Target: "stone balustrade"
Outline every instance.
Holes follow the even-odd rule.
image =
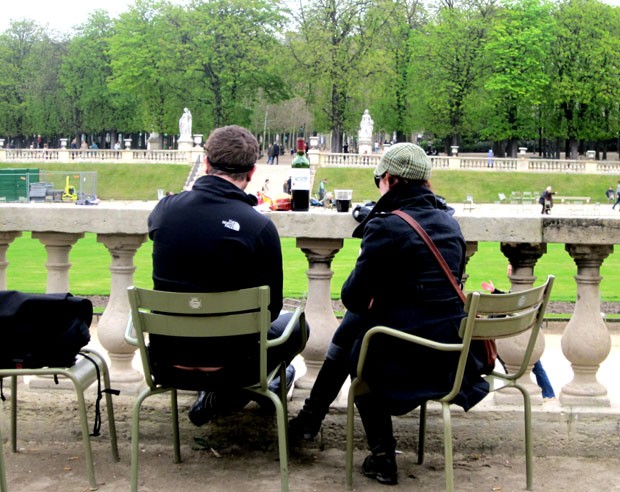
[[[25,163],[48,162],[71,163],[79,162],[100,163],[166,163],[191,164],[203,159],[203,148],[198,143],[188,150],[148,150],[125,148],[121,150],[95,149],[69,149],[65,147],[58,149],[6,149],[0,145],[0,163]],[[542,158],[522,153],[516,158],[503,158],[483,156],[454,155],[429,156],[435,169],[494,171],[540,172],[552,172],[598,174],[620,174],[620,161],[604,160],[577,160]],[[374,153],[366,155],[355,153],[339,153],[321,152],[315,148],[309,150],[308,156],[313,167],[376,167],[382,153]],[[196,134],[197,142],[203,137]]]
[[[10,163],[31,164],[39,162],[76,163],[137,163],[160,164],[190,164],[203,157],[203,149],[197,146],[187,151],[171,150],[144,150],[127,148],[120,150],[98,149],[70,149],[66,148],[56,149],[8,149],[0,148],[0,163]]]
[[[545,254],[549,243],[561,243],[575,263],[576,300],[574,312],[562,336],[562,352],[572,367],[573,379],[561,389],[559,400],[564,406],[609,407],[608,389],[597,380],[597,371],[610,352],[611,338],[607,327],[600,315],[600,266],[613,251],[613,245],[620,242],[620,217],[600,217],[522,216],[508,211],[502,216],[479,208],[472,212],[457,216],[467,242],[468,259],[475,255],[480,242],[499,242],[502,252],[514,267],[511,277],[513,291],[531,287],[537,279],[534,272],[537,261]],[[70,249],[87,233],[95,233],[108,250],[110,256],[101,260],[109,263],[111,274],[110,299],[98,325],[99,340],[110,356],[112,378],[117,386],[136,388],[141,377],[131,366],[135,348],[125,344],[123,336],[128,317],[127,287],[133,284],[134,254],[147,239],[147,217],[156,202],[104,202],[97,206],[85,206],[61,204],[0,204],[0,289],[7,289],[6,272],[10,266],[6,260],[6,253],[12,242],[25,231],[32,231],[32,237],[44,244],[47,252],[47,292],[69,291]],[[293,237],[308,260],[308,295],[305,309],[312,328],[312,335],[304,354],[309,369],[307,385],[322,362],[326,348],[338,323],[330,305],[331,263],[357,224],[350,214],[340,214],[328,209],[306,212],[269,212],[282,237]],[[523,351],[523,339],[517,338],[499,342],[500,355],[508,366],[515,365]],[[534,356],[535,361],[544,352],[544,337],[540,337]],[[541,401],[538,387],[528,384],[535,401]]]
[[[620,173],[620,161],[614,161],[576,160],[541,158],[525,155],[521,155],[517,158],[510,158],[457,156],[429,156],[434,169],[455,170],[498,171],[523,172],[554,172],[591,174]],[[356,154],[330,153],[315,152],[309,151],[309,158],[312,165],[320,167],[369,167],[373,168],[377,165],[381,154],[362,155]]]

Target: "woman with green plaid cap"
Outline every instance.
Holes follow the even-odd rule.
[[[431,163],[422,148],[410,143],[392,145],[383,155],[374,173],[374,178],[381,195],[376,205],[355,230],[352,236],[362,238],[360,254],[353,270],[343,286],[341,297],[347,311],[328,348],[325,360],[310,394],[298,416],[290,421],[291,438],[311,439],[319,432],[322,421],[349,374],[354,376],[362,338],[371,327],[382,325],[446,343],[459,342],[458,329],[464,313],[462,303],[433,255],[417,233],[403,220],[390,212],[401,210],[415,219],[427,232],[443,256],[456,280],[460,282],[464,270],[466,245],[458,224],[444,200],[434,194],[430,189]],[[395,457],[396,442],[393,435],[391,417],[410,411],[429,399],[443,396],[451,389],[456,363],[455,354],[443,353],[385,338],[366,360],[370,368],[365,376],[373,392],[357,398],[356,402],[366,433],[371,453],[362,464],[362,472],[381,483],[390,485],[398,483]],[[466,411],[481,400],[488,393],[488,385],[481,377],[482,364],[472,354],[457,401]]]

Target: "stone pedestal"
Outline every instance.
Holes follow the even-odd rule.
[[[152,132],[151,134],[150,132],[147,142],[147,150],[162,150],[162,148],[160,134],[156,132]]]
[[[547,251],[546,244],[524,243],[501,243],[501,251],[507,257],[512,268],[512,273],[509,277],[511,284],[511,291],[516,292],[532,288],[537,277],[532,274],[536,263]],[[529,331],[513,337],[497,340],[498,354],[507,367],[509,371],[516,371],[521,364],[530,336]],[[531,371],[535,362],[539,360],[545,348],[544,334],[540,331],[526,371],[519,383],[526,388],[532,399],[533,404],[542,403],[541,390],[533,380]],[[494,392],[495,401],[499,403],[522,404],[522,396],[515,391]]]
[[[373,151],[373,148],[371,139],[364,138],[360,138],[358,142],[358,154],[361,156],[368,156],[372,155]]]
[[[111,274],[111,282],[110,297],[106,308],[98,324],[98,337],[101,344],[108,352],[110,359],[110,377],[114,387],[121,390],[132,392],[138,392],[144,377],[131,366],[137,347],[127,344],[124,339],[124,335],[128,320],[130,308],[127,293],[127,288],[133,285],[133,275],[135,271],[133,259],[137,250],[146,239],[146,234],[98,234],[97,241],[103,243],[110,253],[112,259],[110,268]]]
[[[16,238],[21,236],[22,232],[14,231],[16,232],[0,232],[0,290],[7,290],[6,279],[6,270],[9,264],[6,260],[6,253],[10,245]]]
[[[32,239],[38,239],[44,245],[47,252],[48,259],[46,266],[48,273],[46,291],[48,293],[62,293],[70,291],[69,284],[69,271],[71,264],[69,261],[69,254],[73,245],[80,239],[84,237],[84,233],[77,233],[73,234],[69,233],[45,232],[32,232]]]
[[[331,280],[333,273],[330,267],[334,257],[342,247],[344,243],[342,239],[320,239],[298,238],[296,242],[297,247],[301,249],[307,258],[309,266],[307,273],[308,281],[308,293],[305,308],[305,313],[311,332],[307,345],[302,354],[307,366],[307,374],[295,383],[301,387],[311,387],[324,360],[326,351],[334,332],[338,326],[338,321],[333,311],[331,303]]]
[[[578,406],[582,405],[593,406],[610,406],[607,390],[597,379],[597,373],[601,363],[606,359],[611,349],[611,336],[600,314],[600,296],[599,285],[601,281],[600,267],[605,258],[613,251],[613,245],[584,245],[566,244],[565,248],[577,265],[577,274],[575,278],[577,285],[577,294],[574,312],[563,333],[561,343],[562,351],[571,364],[573,375],[572,381],[563,387],[560,394],[560,401],[563,405]]]
[[[38,239],[44,245],[47,252],[47,280],[46,293],[61,293],[70,292],[69,281],[69,271],[71,267],[69,260],[69,256],[72,246],[80,239],[84,237],[84,233],[32,232],[32,239]],[[53,376],[36,376],[31,379],[29,383],[29,388],[64,389],[68,388],[66,381],[61,384],[56,385]]]
[[[478,242],[472,241],[466,241],[466,251],[465,253],[466,255],[465,263],[466,267],[471,258],[478,250]],[[462,278],[463,290],[468,291],[466,284],[469,277],[466,269]],[[476,287],[471,287],[471,290],[477,290]]]
[[[193,139],[190,137],[186,138],[180,138],[177,143],[178,150],[181,151],[191,151],[194,146]]]

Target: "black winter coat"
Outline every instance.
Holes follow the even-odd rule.
[[[253,208],[257,199],[219,176],[207,175],[198,179],[191,191],[163,198],[158,203],[148,219],[149,236],[153,241],[153,281],[155,289],[178,292],[214,292],[240,289],[265,285],[270,287],[270,308],[272,322],[278,317],[283,304],[282,284],[283,278],[281,245],[277,229],[270,219]],[[159,348],[157,341],[151,338],[151,350],[162,351],[155,356],[162,359],[170,352],[184,353],[184,358],[166,362],[183,365],[205,365],[205,361],[210,360],[215,366],[219,356],[239,349],[234,346],[213,348],[209,341],[198,344],[191,340],[169,340]],[[171,350],[173,342],[179,345]]]
[[[442,342],[459,342],[458,331],[460,321],[464,316],[463,305],[433,255],[417,233],[405,221],[389,212],[401,209],[418,221],[439,249],[458,283],[464,271],[466,245],[458,224],[443,201],[424,186],[399,184],[379,199],[372,211],[354,232],[354,236],[362,236],[361,251],[354,269],[342,287],[342,299],[345,306],[353,315],[345,318],[351,324],[350,331],[357,337],[353,346],[352,361],[357,361],[361,340],[364,333],[373,326],[382,325]],[[454,354],[447,354],[384,337],[368,357],[369,369],[365,375],[373,390],[383,394],[390,403],[393,414],[408,411],[429,399],[440,397],[448,392],[452,385],[457,360]],[[480,377],[481,363],[471,354],[458,402],[466,410],[482,399],[488,393],[488,384]]]

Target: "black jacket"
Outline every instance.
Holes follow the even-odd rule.
[[[254,209],[257,199],[220,177],[207,175],[198,179],[192,190],[161,199],[148,219],[149,236],[153,241],[153,280],[155,289],[179,292],[212,292],[233,290],[269,284],[271,299],[270,308],[272,320],[276,319],[282,307],[282,283],[283,279],[281,246],[278,231],[271,220]]]
[[[198,179],[192,190],[161,199],[148,218],[149,236],[153,241],[153,280],[155,289],[178,292],[218,292],[266,285],[270,286],[270,309],[272,322],[277,318],[282,307],[282,285],[283,279],[281,246],[278,231],[271,220],[254,209],[256,199],[231,183],[217,176],[208,175]],[[164,367],[171,365],[209,365],[216,366],[232,352],[238,355],[241,367],[245,356],[239,338],[216,344],[208,340],[170,339],[163,341],[152,335],[150,347],[152,357]],[[250,353],[254,353],[252,338],[242,345]]]
[[[352,352],[352,360],[356,361],[363,334],[373,326],[384,325],[445,343],[459,342],[458,331],[460,321],[464,316],[463,305],[435,258],[417,233],[404,220],[389,212],[401,209],[418,221],[439,249],[458,283],[464,271],[466,245],[458,224],[443,201],[425,187],[414,185],[398,185],[381,197],[367,218],[354,230],[354,237],[362,236],[361,251],[355,267],[342,288],[342,300],[347,309],[356,315],[345,318],[355,326],[350,328],[358,336]],[[399,341],[385,339],[377,345],[378,349],[370,353],[368,361],[370,369],[365,377],[375,390],[381,392],[393,403],[392,412],[397,413],[415,407],[423,401],[444,395],[452,385],[456,360],[453,354],[446,355],[433,350],[409,345]],[[486,395],[488,387],[480,375],[481,364],[472,355],[457,403],[468,409]]]

